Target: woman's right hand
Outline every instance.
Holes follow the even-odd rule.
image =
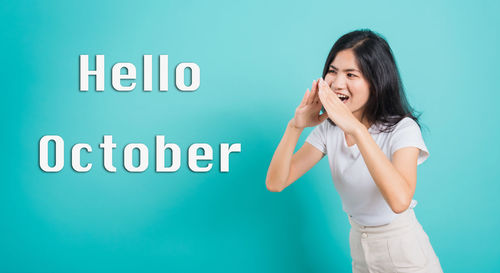
[[[290,121],[290,125],[296,128],[301,129],[307,127],[312,127],[317,125],[324,121],[328,117],[328,113],[326,111],[321,115],[319,115],[322,105],[318,95],[318,80],[313,81],[311,90],[307,90],[300,104],[296,109],[294,118]]]

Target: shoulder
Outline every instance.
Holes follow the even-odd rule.
[[[423,139],[420,127],[416,121],[409,117],[405,117],[398,122],[395,126],[393,130],[390,134],[390,145],[391,155],[397,150],[404,147],[416,147],[420,149],[420,152],[418,158],[418,164],[422,163],[426,160],[429,155],[429,152]]]
[[[390,134],[392,135],[397,134],[402,131],[406,131],[419,132],[420,134],[420,127],[418,123],[415,120],[410,117],[405,117],[395,124],[393,129]]]
[[[408,126],[419,127],[417,122],[413,119],[409,117],[404,117],[395,125],[398,127],[406,127]]]
[[[385,123],[381,121],[376,122],[373,127],[368,130],[376,134],[381,134],[387,137],[400,133],[400,131],[420,131],[420,127],[418,123],[410,117],[403,117],[398,121],[394,123]],[[398,117],[390,117],[394,119]]]
[[[330,139],[331,130],[330,126],[332,126],[333,125],[329,124],[328,120],[324,120],[324,121],[314,127],[315,128],[311,131],[306,139],[306,143],[307,142],[315,147],[319,150],[324,154],[328,153],[327,152],[327,144],[329,137]]]
[[[387,136],[391,142],[398,142],[403,141],[403,142],[420,139],[422,138],[422,133],[419,125],[415,120],[410,117],[405,117],[400,120],[387,132]]]

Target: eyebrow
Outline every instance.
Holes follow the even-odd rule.
[[[360,72],[360,71],[353,68],[348,68],[350,69],[346,69],[342,70],[345,72],[349,72],[353,71]],[[329,66],[335,70],[338,70],[335,66],[331,65]]]

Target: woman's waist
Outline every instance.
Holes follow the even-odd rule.
[[[357,232],[361,233],[370,234],[377,236],[397,235],[399,233],[403,233],[409,229],[413,228],[416,226],[420,225],[415,215],[414,211],[412,207],[411,207],[401,213],[396,215],[395,217],[390,223],[381,225],[373,226],[367,226],[360,224],[354,220],[352,216],[348,214],[349,221],[353,232]]]

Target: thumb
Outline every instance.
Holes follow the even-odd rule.
[[[328,118],[328,114],[325,110],[325,112],[319,116],[319,120],[322,122]]]

